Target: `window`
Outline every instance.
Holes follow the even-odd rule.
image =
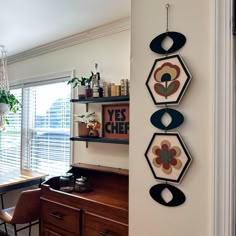
[[[17,114],[9,113],[8,118],[10,123],[7,127],[7,130],[4,132],[0,132],[0,161],[1,173],[3,174],[8,171],[9,171],[9,168],[16,168],[14,167],[20,168],[21,152],[21,112],[20,110]],[[21,89],[15,89],[10,91],[17,97],[17,99],[21,102],[22,102]]]
[[[58,82],[54,80],[41,83],[29,84],[25,84],[22,89],[11,90],[14,94],[18,94],[18,98],[22,98],[22,111],[16,115],[9,115],[9,120],[10,124],[7,128],[7,133],[0,133],[0,149],[5,151],[1,153],[0,159],[3,159],[7,166],[14,165],[20,165],[20,160],[23,168],[37,171],[47,173],[50,175],[60,175],[68,170],[70,163],[70,94],[71,88],[64,82]]]

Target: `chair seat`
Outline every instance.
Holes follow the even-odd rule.
[[[7,208],[0,211],[0,220],[1,220],[5,223],[7,223],[12,224],[14,228],[14,232],[15,236],[16,236],[18,231],[25,230],[23,229],[29,228],[29,235],[31,235],[31,226],[35,225],[40,223],[40,204],[41,188],[36,188],[38,189],[34,189],[22,191],[18,199],[15,207]],[[27,225],[17,229],[16,226],[18,224],[27,224]],[[7,234],[7,229],[5,226],[6,236]]]
[[[7,223],[12,223],[11,220],[12,222],[12,218],[15,210],[15,207],[10,207],[12,208],[7,208],[0,211],[0,219],[5,222]]]

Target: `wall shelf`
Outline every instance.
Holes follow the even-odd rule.
[[[101,103],[118,102],[122,102],[129,101],[129,96],[115,96],[111,97],[104,97],[94,98],[78,99],[71,99],[70,101],[74,103],[88,104],[91,103]]]
[[[76,141],[91,142],[106,143],[123,144],[129,144],[129,140],[127,139],[115,139],[107,138],[99,137],[95,138],[89,137],[71,137],[70,140],[72,141]]]
[[[86,112],[88,112],[88,105],[91,103],[103,103],[122,102],[128,102],[129,100],[129,96],[114,96],[110,97],[106,97],[79,99],[72,99],[69,101],[73,103],[86,104]],[[86,142],[86,147],[88,147],[88,142],[106,143],[123,144],[129,144],[129,140],[127,139],[116,139],[100,137],[95,138],[93,137],[81,137],[77,136],[75,137],[71,137],[70,140],[73,141],[79,141]]]

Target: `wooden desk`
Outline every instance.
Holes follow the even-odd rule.
[[[115,168],[97,166],[86,164],[73,164],[69,172],[73,174],[75,179],[85,176],[87,176],[93,190],[89,192],[78,192],[74,191],[70,193],[65,193],[60,190],[60,177],[58,176],[49,179],[42,184],[41,201],[41,236],[49,235],[54,236],[58,235],[77,236],[82,235],[86,236],[105,235],[128,236],[128,170],[123,170]]]
[[[48,174],[39,173],[34,171],[26,170],[13,169],[8,171],[10,172],[0,173],[0,193],[6,192],[9,191],[14,190],[25,187],[34,185],[39,184],[44,180],[47,175]]]

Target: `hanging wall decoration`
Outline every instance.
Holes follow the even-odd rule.
[[[186,41],[186,39],[184,35],[178,32],[172,32],[168,31],[168,27],[166,32],[159,35],[155,38],[154,38],[150,44],[150,48],[153,52],[166,55],[174,52],[178,50],[182,47],[183,47]],[[173,43],[171,47],[168,49],[164,49],[162,46],[163,42],[168,39],[169,38],[171,39]]]
[[[181,113],[174,109],[171,109],[166,107],[166,108],[161,109],[153,113],[150,120],[153,125],[154,126],[159,129],[164,130],[170,130],[176,128],[181,125],[184,121],[184,117]],[[164,124],[162,119],[165,118],[166,113],[171,119],[171,121],[166,125]]]
[[[173,55],[162,58],[156,59],[153,65],[147,80],[146,85],[154,102],[156,105],[173,104],[178,104],[180,101],[190,81],[191,77],[190,73],[187,68],[180,55]]]
[[[184,46],[186,41],[186,37],[182,34],[178,32],[169,31],[169,9],[170,5],[168,4],[166,4],[166,32],[163,33],[159,35],[152,40],[150,44],[150,49],[154,52],[160,54],[167,55],[170,53],[172,53],[178,50]],[[167,49],[163,48],[163,45],[164,41],[168,39],[169,38],[171,39],[173,43],[169,49]]]
[[[182,58],[179,54],[168,55],[175,52],[185,45],[186,41],[186,37],[179,32],[169,31],[168,26],[168,17],[169,4],[166,5],[167,18],[166,22],[166,32],[159,35],[152,40],[150,44],[150,49],[154,52],[165,56],[155,60],[146,82],[146,86],[155,105],[166,106],[153,113],[150,119],[151,123],[157,128],[164,131],[163,133],[158,132],[153,134],[152,138],[145,153],[145,156],[154,178],[165,182],[152,186],[149,192],[151,197],[160,204],[171,207],[179,206],[185,202],[185,196],[183,192],[176,187],[169,184],[168,182],[179,184],[185,175],[192,161],[190,154],[183,140],[178,132],[168,133],[169,130],[179,127],[184,121],[184,116],[177,110],[169,108],[168,105],[178,105],[180,102],[190,82],[192,77],[187,67]],[[163,47],[164,41],[171,38],[172,44],[168,49]],[[163,196],[164,190],[171,194],[171,199],[166,199]],[[168,123],[164,122],[166,115],[171,119]]]
[[[150,190],[150,194],[154,200],[161,204],[165,206],[173,207],[178,206],[184,203],[186,199],[184,194],[177,188],[171,185],[164,183],[166,184],[158,184],[153,186]],[[172,198],[168,201],[163,198],[162,193],[165,189],[170,190],[168,191],[172,194]]]
[[[8,116],[9,112],[16,113],[21,108],[21,104],[19,100],[17,99],[15,95],[10,92],[9,85],[7,69],[7,53],[5,47],[2,45],[0,45],[0,131],[5,131],[6,129],[6,125],[9,124],[9,120],[7,118],[7,114]]]
[[[181,137],[178,133],[155,133],[152,138],[148,147],[145,154],[146,158],[154,176],[156,179],[168,181],[176,183],[180,183],[188,168],[192,160],[190,155]]]

